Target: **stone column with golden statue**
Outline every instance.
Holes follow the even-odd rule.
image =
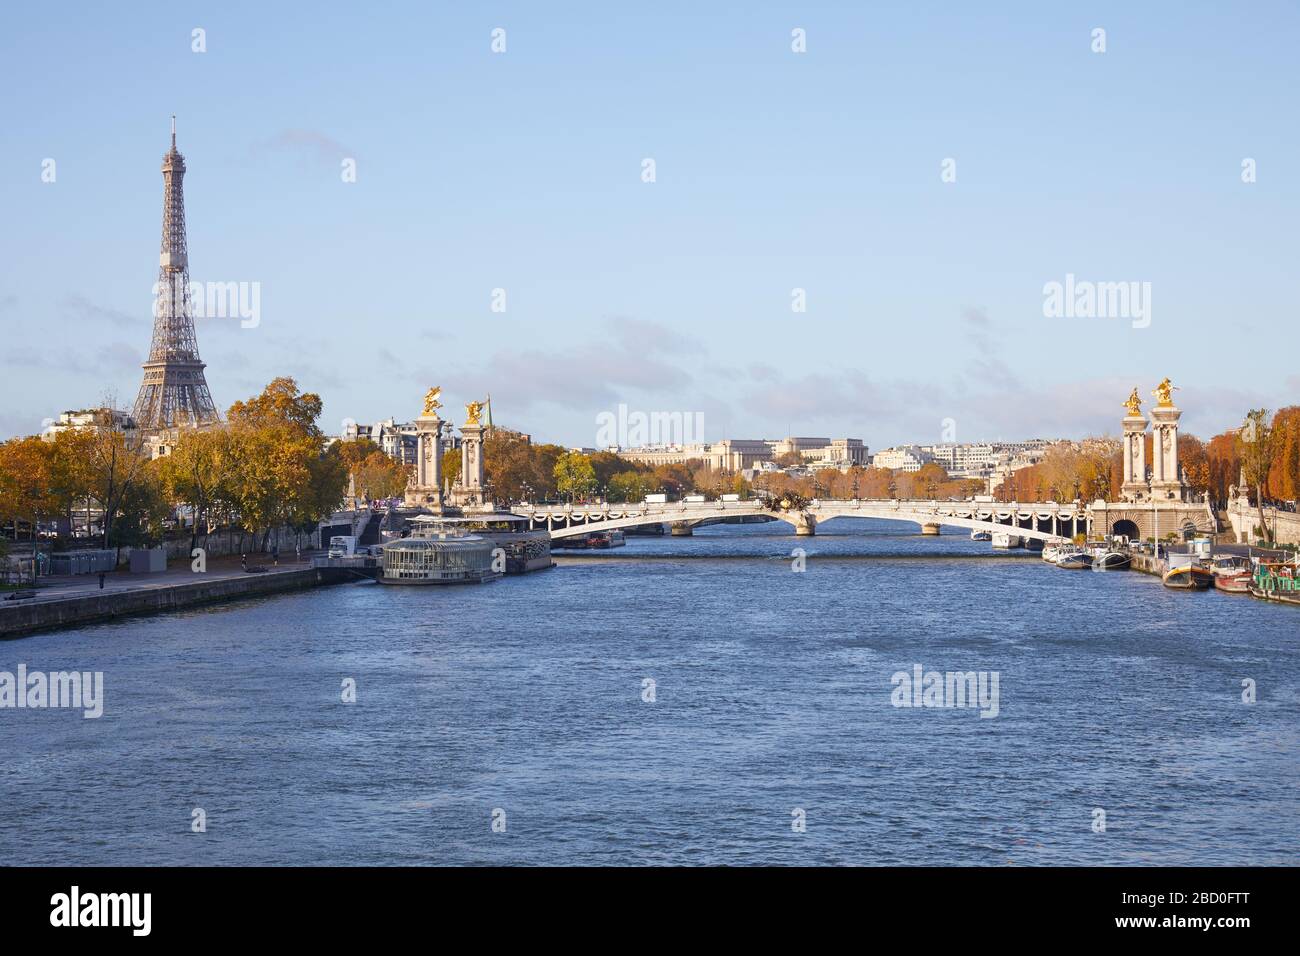
[[[1123,434],[1123,481],[1121,492],[1124,499],[1131,502],[1144,501],[1151,490],[1146,478],[1145,436],[1147,421],[1141,411],[1141,402],[1136,386],[1124,406],[1129,414],[1122,420]]]
[[[1153,475],[1151,485],[1151,496],[1158,500],[1183,501],[1185,489],[1180,476],[1177,445],[1178,422],[1182,412],[1172,401],[1172,392],[1175,388],[1167,376],[1152,393],[1158,402],[1151,411],[1153,426]]]
[[[418,507],[441,513],[443,506],[441,455],[442,451],[441,435],[444,423],[440,418],[437,411],[441,406],[440,398],[441,387],[433,387],[426,394],[422,414],[416,418],[417,447],[416,468],[406,491],[404,503],[409,507]]]
[[[461,472],[454,489],[457,503],[463,507],[479,507],[487,505],[484,493],[485,466],[483,454],[483,435],[486,429],[480,419],[484,403],[475,401],[466,404],[467,422],[461,426],[462,440],[461,448],[462,456]]]

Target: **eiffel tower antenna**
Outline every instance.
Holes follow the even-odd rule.
[[[164,197],[160,266],[153,335],[148,359],[143,365],[144,377],[132,412],[137,428],[155,431],[183,425],[200,426],[219,422],[220,418],[210,394],[204,374],[205,365],[199,357],[190,300],[187,248],[183,191],[183,180],[186,169],[184,158],[176,149],[174,114],[171,149],[163,159]]]

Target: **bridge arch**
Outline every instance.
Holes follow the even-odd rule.
[[[1124,536],[1132,540],[1136,540],[1140,539],[1141,535],[1140,529],[1134,521],[1127,519],[1122,519],[1115,522],[1112,526],[1112,534],[1117,535]]]

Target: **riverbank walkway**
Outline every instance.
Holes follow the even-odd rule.
[[[102,589],[97,574],[39,577],[34,596],[12,600],[7,599],[15,590],[0,590],[0,639],[54,627],[66,627],[133,614],[169,610],[256,595],[300,589],[327,582],[311,564],[312,552],[304,551],[301,555],[291,554],[273,566],[270,556],[256,551],[248,555],[249,566],[265,566],[265,572],[246,572],[239,557],[211,558],[203,572],[192,571],[190,561],[177,561],[165,571],[152,573],[106,572]]]
[[[150,573],[133,573],[123,570],[105,572],[103,589],[99,588],[99,574],[67,575],[44,575],[38,578],[35,597],[20,601],[4,601],[3,604],[26,604],[96,596],[129,591],[169,588],[198,582],[264,576],[243,571],[239,557],[226,556],[208,560],[205,572],[191,571],[190,561],[173,561],[166,571]],[[248,566],[265,566],[267,574],[310,569],[313,552],[303,551],[300,560],[296,554],[281,555],[278,567],[273,565],[270,555],[255,552],[248,555]],[[12,592],[0,590],[0,598]],[[29,590],[30,585],[20,586]]]

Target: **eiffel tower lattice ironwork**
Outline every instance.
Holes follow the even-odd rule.
[[[144,377],[134,405],[133,416],[137,427],[144,430],[157,430],[183,426],[203,426],[221,421],[204,376],[204,365],[198,353],[190,296],[183,189],[185,162],[176,147],[175,120],[173,116],[171,148],[163,159],[164,197],[160,266],[152,341],[148,359],[143,365]]]

